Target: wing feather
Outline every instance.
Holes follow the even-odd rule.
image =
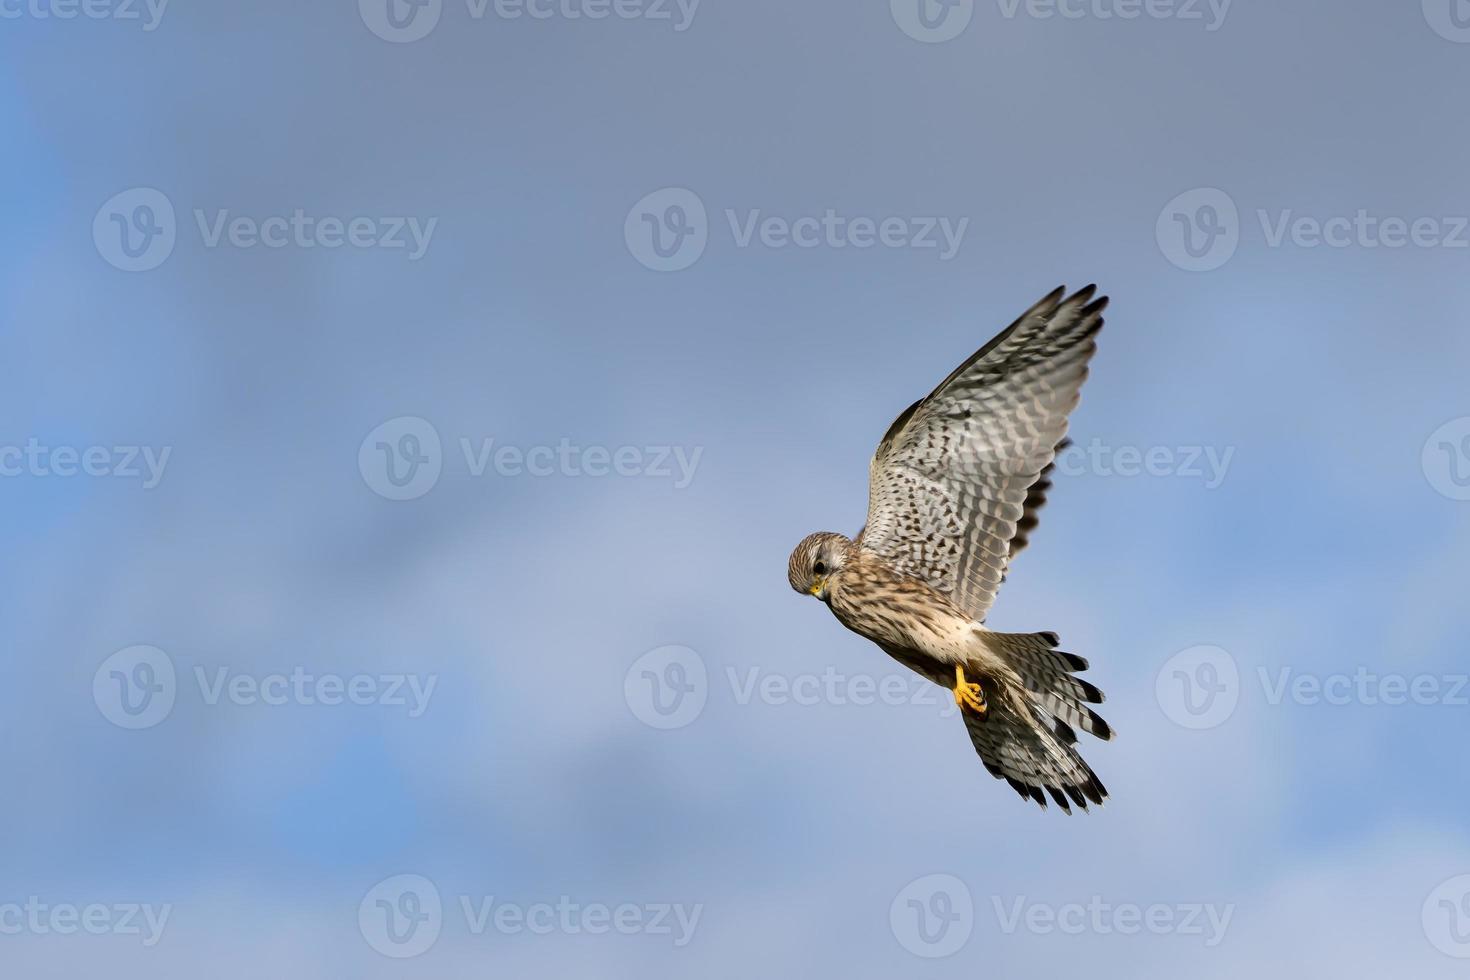
[[[1016,535],[1010,541],[1008,560],[1012,559],[1028,545],[1030,534],[1039,523],[1039,511],[1045,504],[1053,483],[1052,475],[1055,465],[1055,459],[1042,470],[1037,481],[1028,490],[1023,509],[1023,516],[1017,523]],[[1057,457],[1071,445],[1070,439],[1064,439],[1054,448]]]
[[[1066,434],[1068,413],[1077,405],[1107,301],[1091,285],[1064,299],[1064,289],[1053,291],[958,367],[932,393],[900,414],[881,441],[871,464],[869,511],[858,543],[887,558],[901,572],[931,584],[977,620],[983,620],[1004,577],[1008,562],[1023,546],[1049,484],[1040,484]]]

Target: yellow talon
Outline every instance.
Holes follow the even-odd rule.
[[[978,714],[985,715],[988,709],[986,699],[980,684],[967,681],[962,666],[956,665],[956,680],[953,692],[956,704],[961,708],[968,707]]]

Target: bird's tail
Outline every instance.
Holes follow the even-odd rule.
[[[1060,721],[1104,740],[1110,740],[1115,736],[1111,726],[1086,705],[1103,703],[1105,696],[1092,683],[1072,675],[1088,670],[1088,661],[1080,656],[1056,649],[1060,640],[1055,632],[1023,633],[1002,633],[987,631],[984,635],[986,645],[996,652],[1015,670],[1030,697],[1037,705]]]
[[[1044,790],[1064,811],[1071,813],[1068,799],[1086,810],[1088,801],[1101,805],[1108,792],[1075,748],[1077,728],[1105,740],[1115,737],[1112,728],[1087,705],[1103,702],[1103,694],[1090,683],[1072,675],[1088,668],[1084,658],[1056,649],[1059,640],[1053,632],[1014,634],[987,631],[984,635],[988,647],[1011,667],[1021,684],[1020,690],[1007,683],[990,698],[986,714],[963,712],[972,742],[986,767],[996,778],[1004,778],[1021,796],[1046,806]]]

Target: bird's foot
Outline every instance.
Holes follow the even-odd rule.
[[[953,693],[956,704],[962,709],[967,707],[979,715],[985,715],[989,709],[984,693],[980,684],[967,681],[962,666],[956,665],[956,680]]]

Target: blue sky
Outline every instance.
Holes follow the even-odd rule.
[[[7,180],[0,269],[0,602],[8,628],[0,716],[12,804],[0,816],[0,963],[15,977],[316,977],[888,975],[1367,975],[1461,976],[1470,948],[1465,575],[1470,526],[1468,139],[1457,125],[1470,57],[1470,11],[1445,3],[1151,4],[1115,0],[927,5],[876,2],[517,3],[359,4],[97,4],[70,20],[61,0],[0,7]],[[1114,798],[1091,816],[1040,813],[986,774],[945,702],[785,584],[785,556],[808,531],[861,526],[868,456],[892,417],[1047,290],[1093,281],[1114,299],[1072,432],[1079,447],[989,620],[996,629],[1053,630],[1089,660],[1119,740],[1083,746]]]

